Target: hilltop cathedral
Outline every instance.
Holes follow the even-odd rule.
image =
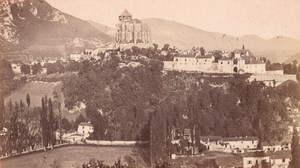
[[[132,15],[125,9],[123,13],[119,16],[119,21],[120,21],[116,26],[116,31],[115,42],[120,45],[121,44],[147,44],[151,42],[151,38],[150,29],[148,25],[149,24],[144,23],[137,19],[132,19]]]

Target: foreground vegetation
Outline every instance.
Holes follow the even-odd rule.
[[[78,74],[64,80],[64,93],[66,97],[66,104],[70,109],[77,102],[82,102],[86,105],[87,116],[96,128],[90,139],[125,140],[150,140],[150,154],[153,161],[180,149],[176,149],[171,143],[171,130],[176,129],[180,134],[186,127],[195,131],[196,144],[199,144],[199,136],[216,135],[227,137],[244,136],[258,136],[261,142],[268,141],[281,140],[285,131],[283,128],[279,127],[280,123],[289,122],[287,111],[289,104],[296,105],[300,98],[300,85],[296,82],[288,82],[278,88],[268,87],[260,82],[247,83],[248,74],[240,75],[220,75],[177,72],[162,72],[163,65],[162,61],[172,54],[172,49],[166,49],[168,52],[167,56],[162,56],[157,48],[142,49],[134,48],[119,53],[112,53],[108,59],[104,57],[100,60],[85,61],[81,62]]]

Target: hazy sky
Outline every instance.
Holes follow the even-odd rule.
[[[83,19],[89,19],[113,28],[118,21],[118,16],[125,8],[136,18],[140,19],[153,17],[176,21],[205,30],[210,31],[224,33],[236,36],[240,36],[250,34],[255,34],[267,39],[280,35],[281,36],[287,36],[300,39],[300,0],[47,0],[51,5],[64,12]]]

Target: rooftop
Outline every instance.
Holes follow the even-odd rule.
[[[263,151],[257,151],[255,152],[249,152],[242,154],[242,157],[268,157],[268,155]]]
[[[213,54],[209,54],[205,55],[198,55],[195,57],[199,59],[204,58],[209,58],[213,57]]]
[[[255,136],[251,137],[235,137],[231,138],[233,137],[227,138],[222,138],[223,141],[253,141],[257,140],[258,142],[259,138],[257,137],[253,137]]]
[[[195,58],[195,56],[194,55],[186,54],[179,54],[181,55],[177,55],[173,57],[187,58]]]
[[[131,17],[132,16],[127,10],[126,8],[120,15],[121,16],[127,16]]]
[[[78,125],[83,126],[88,126],[93,127],[93,125],[89,122],[82,122]]]
[[[271,159],[284,159],[291,158],[291,151],[289,150],[280,150],[282,151],[271,152],[271,151],[267,153],[268,157],[269,155]]]

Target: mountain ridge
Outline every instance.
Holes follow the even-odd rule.
[[[105,33],[100,31],[85,21],[60,11],[52,6],[44,0],[5,0],[0,2],[0,24],[2,28],[0,34],[0,48],[4,51],[10,51],[23,50],[33,45],[46,45],[44,46],[65,45],[71,43],[74,39],[79,38],[83,41],[85,41],[91,45],[100,45],[112,41],[113,37]]]
[[[142,20],[151,26],[152,40],[160,45],[167,43],[183,49],[188,49],[194,46],[202,46],[208,50],[220,49],[224,50],[231,51],[235,49],[240,48],[244,45],[246,48],[251,50],[255,55],[265,57],[273,62],[283,62],[291,56],[299,52],[300,52],[300,41],[289,37],[279,36],[274,37],[269,39],[265,39],[259,36],[255,35],[245,35],[237,37],[231,35],[214,32],[207,31],[187,25],[180,23],[176,21],[160,19],[161,18],[147,18]]]

